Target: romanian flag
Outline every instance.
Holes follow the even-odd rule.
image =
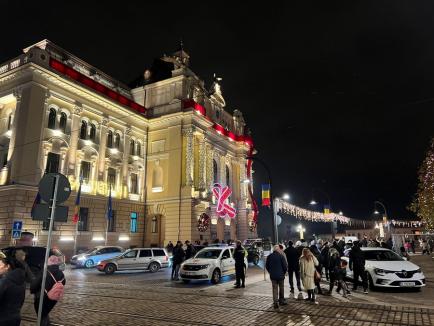
[[[74,224],[78,223],[79,219],[80,201],[81,193],[82,179],[80,178],[79,188],[77,194],[75,202],[74,213],[73,218],[72,220]]]
[[[262,206],[270,206],[271,203],[270,198],[270,184],[263,184],[262,187]]]
[[[329,205],[324,205],[324,214],[330,214],[331,210]]]

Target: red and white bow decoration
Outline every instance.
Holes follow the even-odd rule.
[[[226,203],[226,201],[230,196],[232,192],[230,188],[227,186],[223,187],[219,184],[215,183],[213,189],[213,193],[216,199],[217,204],[216,206],[216,210],[217,214],[221,217],[229,216],[231,218],[235,218],[236,214],[236,209]]]

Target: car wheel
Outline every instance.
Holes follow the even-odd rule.
[[[221,275],[219,270],[217,269],[216,268],[213,272],[211,280],[212,285],[213,284],[218,284],[220,281]]]
[[[368,272],[367,275],[369,287],[370,290],[373,291],[376,289],[374,282],[370,274]]]
[[[185,279],[181,280],[184,281],[182,282],[186,284],[190,283],[190,280]]]
[[[148,268],[151,273],[153,273],[157,272],[160,268],[159,264],[155,262],[152,262],[149,266]]]
[[[258,265],[260,259],[258,255],[257,257],[256,254],[253,258],[253,263],[254,265]]]
[[[113,274],[116,270],[116,266],[113,264],[107,264],[104,269],[104,272],[108,275],[109,275]]]
[[[91,268],[95,265],[94,264],[93,260],[90,259],[85,262],[85,267],[87,268]]]

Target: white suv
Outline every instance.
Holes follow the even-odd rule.
[[[180,277],[186,284],[191,280],[209,280],[214,284],[219,283],[222,276],[233,275],[235,274],[235,260],[233,257],[234,247],[226,246],[220,247],[206,247],[201,250],[192,258],[187,260],[181,264],[180,271]],[[244,259],[244,267],[246,272],[248,264],[246,256]]]

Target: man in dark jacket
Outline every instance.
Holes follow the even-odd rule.
[[[288,241],[288,246],[284,251],[285,254],[287,259],[288,267],[288,272],[290,289],[290,293],[294,293],[294,284],[293,280],[294,274],[296,279],[297,287],[299,292],[301,291],[300,270],[299,261],[300,255],[297,249],[293,247],[293,243],[292,241]]]
[[[274,308],[276,309],[281,305],[287,305],[287,304],[284,298],[284,281],[285,275],[288,269],[288,266],[286,261],[280,250],[279,246],[275,244],[273,252],[267,257],[266,268],[270,276],[272,283],[273,296]]]
[[[368,293],[367,288],[367,277],[365,269],[365,262],[364,253],[361,251],[359,242],[355,241],[349,255],[349,267],[353,272],[353,291],[357,290],[357,288],[359,281],[359,277],[363,278],[362,279],[362,284],[365,294]]]
[[[247,252],[243,246],[242,248],[241,241],[237,240],[235,249],[234,250],[235,269],[236,275],[236,282],[235,287],[237,288],[241,288],[239,287],[245,288],[245,273],[244,260],[246,256]]]
[[[174,280],[179,280],[179,274],[178,276],[180,266],[182,262],[183,262],[185,257],[185,253],[182,247],[182,243],[181,241],[177,241],[177,243],[173,250],[172,270],[171,279]]]
[[[186,247],[185,254],[185,260],[189,259],[193,257],[195,253],[195,249],[193,245],[191,244],[189,240],[186,240],[185,243]]]
[[[17,262],[8,256],[7,258],[0,258],[0,325],[19,326],[21,321],[20,311],[25,299],[25,271],[21,268],[17,268]]]
[[[55,284],[60,281],[64,286],[66,283],[65,277],[63,273],[59,268],[60,260],[57,256],[52,255],[48,258],[47,267],[47,272],[45,286],[45,290],[46,292],[50,291]],[[49,316],[50,311],[53,309],[57,302],[48,298],[47,294],[44,295],[41,317],[41,326],[50,325]],[[35,278],[30,287],[30,292],[34,294],[35,299],[34,302],[34,306],[36,313],[38,313],[40,298],[41,287],[42,285],[43,273],[39,273]]]
[[[321,249],[321,259],[325,272],[326,279],[328,282],[329,278],[329,243],[327,242],[325,242]]]

